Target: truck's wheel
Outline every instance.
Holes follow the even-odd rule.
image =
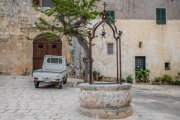
[[[59,85],[59,89],[62,89],[62,85]]]
[[[35,89],[36,88],[40,87],[39,86],[39,82],[34,82]]]
[[[66,76],[63,82],[63,84],[66,84],[67,82],[67,76]]]

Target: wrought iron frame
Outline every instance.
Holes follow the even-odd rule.
[[[92,32],[90,31],[88,31],[89,45],[90,51],[89,56],[90,54],[90,62],[89,60],[90,69],[89,84],[92,84],[93,83],[92,76],[92,61],[93,63],[92,56],[92,41],[95,36],[96,31],[98,27],[102,24],[106,24],[105,23],[111,28],[113,32],[113,36],[116,41],[116,52],[117,66],[117,83],[122,84],[122,76],[121,61],[121,39],[122,31],[119,31],[118,33],[116,25],[114,23],[110,24],[108,21],[109,14],[105,9],[105,7],[107,4],[106,5],[104,1],[104,8],[103,12],[100,13],[100,17],[102,17],[102,21],[101,21],[97,23],[93,26]],[[106,32],[104,31],[102,31],[102,37],[105,37]],[[120,78],[119,80],[119,76],[118,74],[120,74]],[[119,54],[118,51],[118,47],[119,49]],[[118,43],[119,41],[119,45]],[[120,72],[119,70],[120,68]]]

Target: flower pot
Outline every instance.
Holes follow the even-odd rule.
[[[127,83],[131,83],[132,85],[132,81],[127,81]]]

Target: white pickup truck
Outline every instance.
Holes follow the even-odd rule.
[[[45,55],[43,64],[42,69],[34,70],[33,73],[34,84],[35,88],[38,88],[40,83],[54,84],[58,84],[59,85],[59,89],[62,89],[62,85],[67,83],[68,68],[69,64],[67,62],[64,56]]]

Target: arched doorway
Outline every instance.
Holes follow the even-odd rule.
[[[61,42],[60,38],[53,39],[49,41],[45,38],[42,35],[42,38],[40,34],[33,42],[33,70],[36,70],[42,68],[43,60],[44,56],[47,55],[57,55],[61,56],[62,54],[62,40]]]

